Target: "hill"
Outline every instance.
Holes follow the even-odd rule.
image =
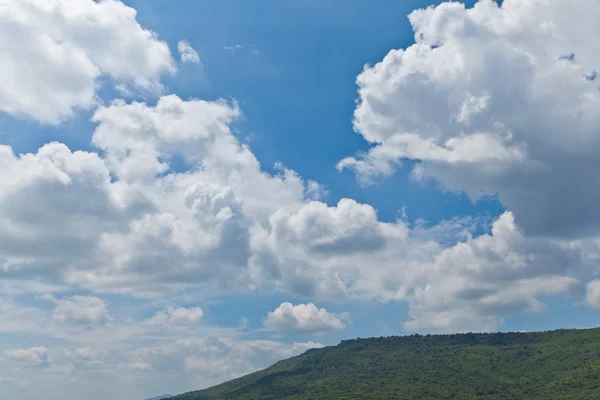
[[[375,399],[379,400],[398,399],[600,399],[600,329],[583,330],[563,330],[535,333],[508,333],[411,336],[348,340],[334,347],[310,350],[302,355],[278,363],[266,369],[205,390],[175,396],[171,400],[269,400]]]

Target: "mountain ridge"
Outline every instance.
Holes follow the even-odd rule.
[[[163,395],[152,397],[144,400],[162,400],[169,399],[174,395],[170,394],[163,394]]]
[[[235,400],[366,399],[542,399],[596,399],[600,390],[600,328],[588,329],[564,329],[544,332],[435,335],[418,335],[344,340],[339,345],[309,350],[301,355],[281,361],[268,368],[210,388],[174,396],[170,400]]]

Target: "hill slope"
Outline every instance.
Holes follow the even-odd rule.
[[[278,363],[262,371],[204,390],[176,396],[172,400],[243,400],[374,399],[595,399],[600,398],[600,329],[566,330],[537,333],[509,333],[395,337],[344,341],[338,346],[308,351],[302,355]]]

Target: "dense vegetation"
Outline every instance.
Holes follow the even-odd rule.
[[[253,399],[257,400],[278,399],[301,399],[305,400],[338,399],[583,399],[600,399],[600,329],[583,330],[563,330],[539,333],[504,333],[393,337],[343,341],[339,346],[311,350],[300,356],[280,362],[265,370],[201,391],[175,396],[172,400]]]

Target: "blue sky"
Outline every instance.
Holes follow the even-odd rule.
[[[0,41],[0,70],[6,78],[0,84],[0,221],[0,390],[17,399],[66,399],[86,388],[94,398],[140,399],[166,392],[177,393],[209,386],[264,367],[313,347],[334,344],[346,338],[423,333],[542,330],[596,326],[600,301],[600,216],[596,206],[600,191],[596,180],[600,94],[593,72],[600,68],[597,13],[591,0],[573,2],[521,0],[436,3],[417,1],[346,1],[343,5],[311,0],[199,1],[59,1],[51,7],[34,0],[0,3],[0,36],[12,41]],[[33,378],[41,383],[34,388],[24,384]]]

